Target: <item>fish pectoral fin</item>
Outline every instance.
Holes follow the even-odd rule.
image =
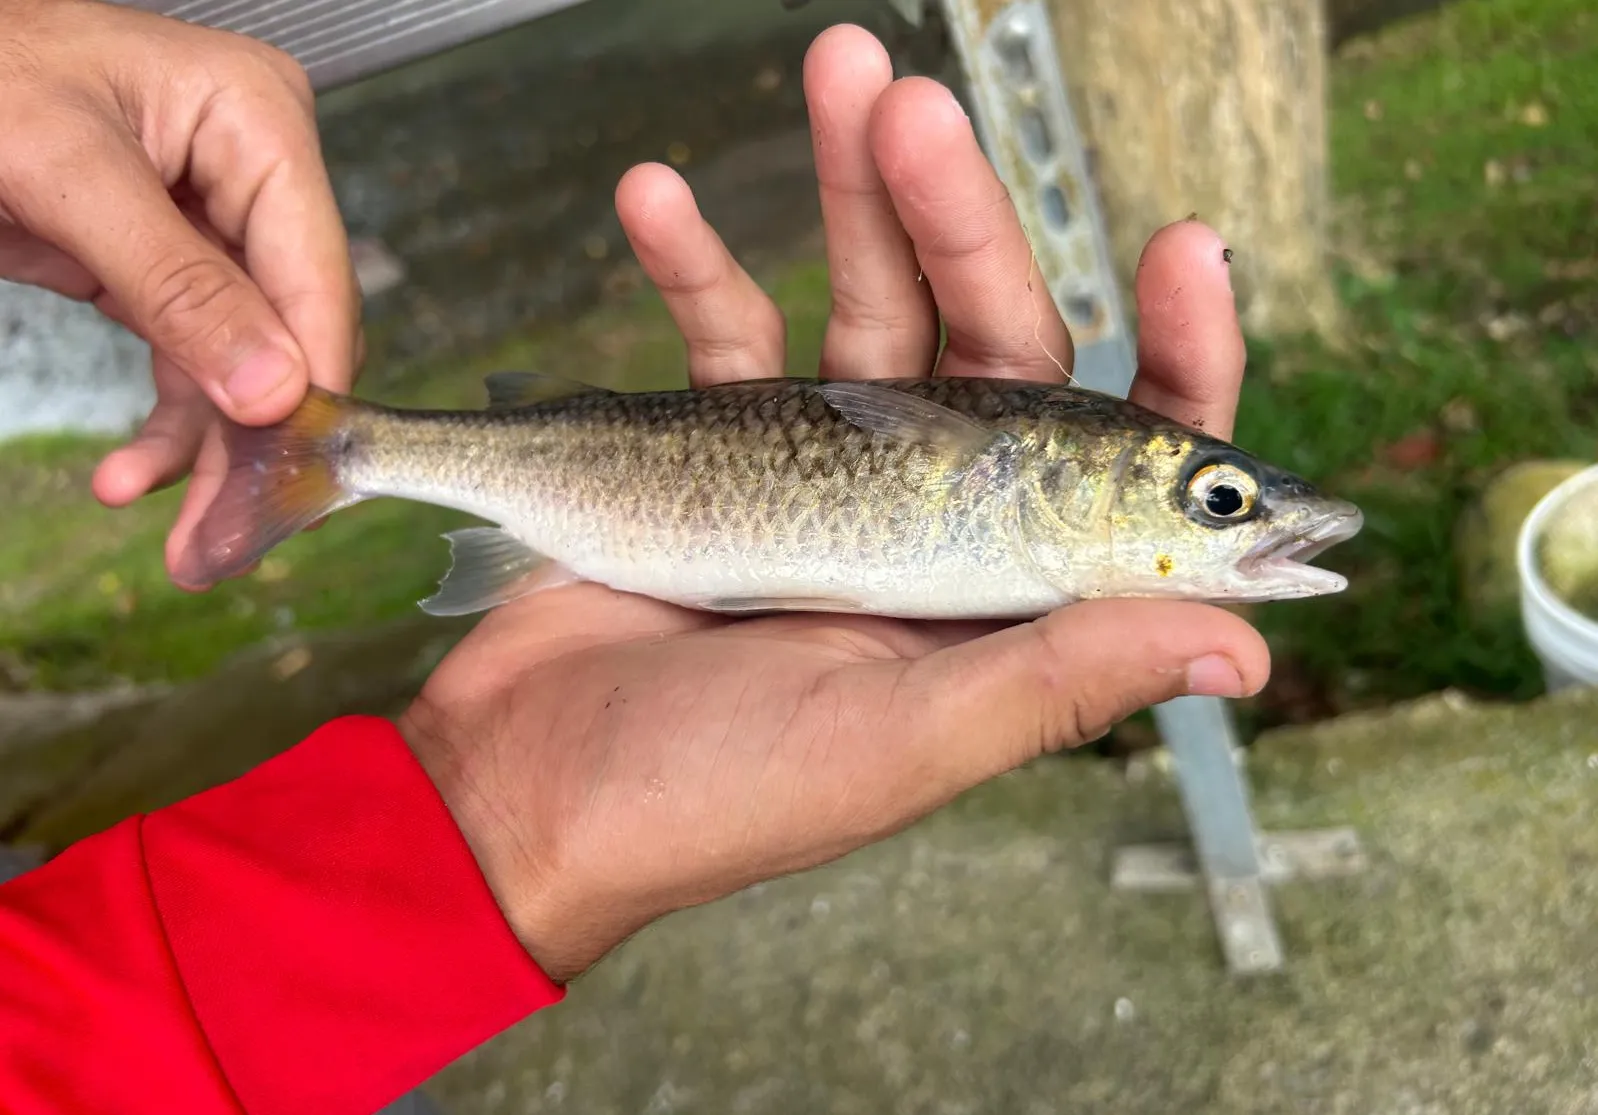
[[[816,612],[831,612],[843,614],[867,614],[867,609],[857,601],[841,598],[818,596],[751,596],[747,597],[715,597],[698,602],[696,606],[705,611],[728,614],[799,611]]]
[[[550,373],[531,371],[502,371],[486,375],[484,382],[488,395],[488,410],[515,409],[579,395],[596,393],[613,394],[609,389],[588,384]]]
[[[491,609],[532,593],[583,579],[565,567],[538,554],[504,529],[478,526],[444,534],[451,547],[451,564],[434,595],[420,602],[421,609],[434,616],[461,616]]]
[[[830,382],[818,385],[817,390],[847,420],[863,429],[900,440],[949,449],[966,454],[974,454],[993,441],[994,431],[941,405],[897,389],[864,382]]]

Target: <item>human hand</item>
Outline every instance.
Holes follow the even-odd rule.
[[[293,58],[257,40],[94,0],[0,0],[0,278],[40,286],[94,305],[150,343],[158,403],[133,440],[105,457],[92,480],[97,498],[118,507],[194,473],[165,551],[172,571],[194,525],[219,488],[225,469],[217,411],[249,426],[273,423],[293,412],[309,384],[347,392],[360,361],[359,294],[346,237],[320,154],[310,86]]]
[[[1221,609],[1181,601],[1109,600],[1078,604],[1026,625],[924,623],[809,614],[732,621],[581,583],[534,594],[491,613],[441,664],[399,724],[466,834],[510,922],[543,970],[562,982],[580,974],[631,933],[669,912],[833,859],[902,829],[971,787],[1046,752],[1091,741],[1134,710],[1187,693],[1239,697],[1259,690],[1269,670],[1265,643],[1244,621]],[[805,67],[834,296],[820,374],[832,378],[919,374],[1020,376],[1059,381],[1073,354],[1068,333],[1038,277],[1019,221],[955,100],[940,85],[916,78],[895,83],[883,48],[860,28],[835,27],[817,39]],[[665,166],[632,170],[618,187],[617,209],[644,269],[661,290],[686,340],[695,385],[783,373],[784,328],[780,313],[701,219],[685,184]],[[1219,237],[1189,221],[1158,231],[1146,250],[1137,282],[1141,368],[1133,394],[1140,403],[1228,437],[1245,358]],[[938,320],[948,326],[948,346],[938,353]]]

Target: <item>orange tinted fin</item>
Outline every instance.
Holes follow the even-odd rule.
[[[336,477],[338,461],[350,441],[346,418],[362,405],[355,400],[313,387],[297,410],[282,422],[268,427],[248,427],[229,422],[226,427],[227,472],[217,496],[205,510],[176,566],[173,579],[187,588],[203,588],[244,572],[281,542],[333,511],[359,501],[362,497],[343,488]]]

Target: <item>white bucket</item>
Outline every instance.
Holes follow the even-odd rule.
[[[1536,544],[1545,526],[1578,491],[1598,483],[1598,465],[1569,477],[1546,495],[1531,510],[1519,531],[1516,548],[1516,563],[1519,576],[1522,622],[1527,638],[1543,666],[1546,686],[1550,692],[1571,687],[1598,685],[1598,624],[1563,601],[1543,579],[1536,560]]]

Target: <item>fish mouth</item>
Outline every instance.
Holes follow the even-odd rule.
[[[1355,536],[1363,527],[1363,512],[1352,504],[1339,501],[1318,514],[1287,536],[1269,539],[1250,550],[1238,563],[1239,571],[1273,598],[1288,596],[1313,596],[1341,592],[1347,587],[1347,579],[1340,574],[1307,563],[1334,546]]]

